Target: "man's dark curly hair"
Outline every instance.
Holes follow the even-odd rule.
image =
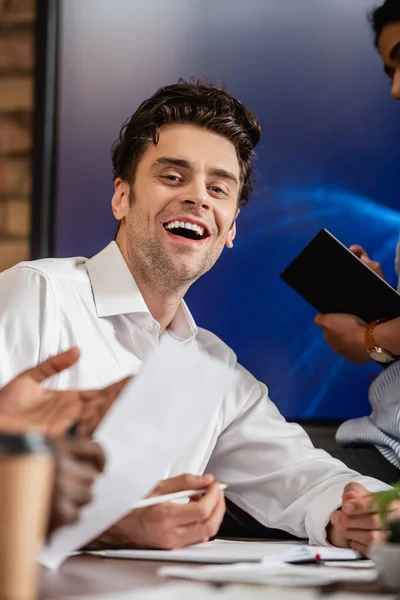
[[[386,0],[384,4],[372,11],[370,15],[370,20],[374,34],[374,38],[375,46],[378,47],[380,37],[384,28],[388,25],[392,23],[400,22],[400,0]]]
[[[175,123],[189,123],[213,132],[226,138],[233,144],[236,150],[241,172],[241,187],[238,206],[243,207],[248,201],[252,188],[252,169],[254,155],[253,151],[260,138],[261,129],[258,120],[241,103],[223,89],[202,81],[187,81],[181,80],[176,84],[161,88],[150,98],[144,101],[130,118],[125,123],[120,132],[119,138],[113,145],[112,156],[114,180],[119,177],[133,185],[138,164],[144,152],[150,143],[158,144],[160,129],[163,125]]]

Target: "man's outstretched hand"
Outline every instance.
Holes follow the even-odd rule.
[[[125,379],[100,390],[90,391],[82,391],[72,390],[60,391],[43,388],[41,384],[48,378],[59,373],[75,364],[79,358],[79,349],[73,348],[55,356],[20,374],[0,391],[0,419],[1,429],[9,432],[22,433],[33,430],[38,431],[51,438],[61,437],[73,424],[78,423],[78,433],[83,436],[90,436],[96,428],[129,379]]]

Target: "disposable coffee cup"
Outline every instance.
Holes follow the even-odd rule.
[[[38,592],[38,580],[39,570],[37,558],[45,539],[49,516],[54,472],[54,459],[51,447],[42,435],[35,433],[15,435],[0,432],[0,600],[36,600]]]

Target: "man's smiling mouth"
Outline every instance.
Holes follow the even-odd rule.
[[[170,221],[164,224],[164,228],[173,235],[180,236],[184,238],[193,240],[200,241],[206,238],[210,235],[206,227],[199,224],[190,222],[191,221],[173,220],[175,221]]]

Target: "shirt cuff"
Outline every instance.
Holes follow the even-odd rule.
[[[391,489],[391,486],[372,478],[359,476],[352,479],[338,482],[323,491],[318,493],[318,497],[309,504],[305,519],[305,528],[311,545],[320,545],[325,546],[330,545],[327,539],[326,527],[330,521],[331,516],[342,504],[342,496],[344,488],[348,483],[354,482],[359,483],[365,487],[369,492],[376,492]]]

